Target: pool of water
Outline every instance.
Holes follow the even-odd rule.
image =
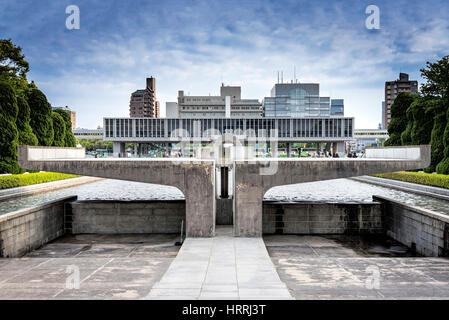
[[[372,202],[372,195],[385,196],[415,206],[443,213],[449,215],[449,202],[428,197],[395,190],[347,179],[338,179],[283,186],[272,188],[265,195],[264,200],[287,201],[315,201],[338,202]],[[65,196],[77,195],[79,200],[173,200],[184,199],[184,195],[179,189],[168,186],[108,179],[78,186],[0,202],[0,214],[38,205]]]

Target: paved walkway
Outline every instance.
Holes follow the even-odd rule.
[[[217,236],[213,238],[190,238],[186,239],[176,258],[171,264],[161,280],[153,286],[146,299],[263,299],[292,299],[287,287],[281,280],[269,256],[262,238],[236,238],[232,236],[232,229],[217,229]]]

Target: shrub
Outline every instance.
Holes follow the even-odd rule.
[[[60,114],[56,112],[52,112],[52,118],[54,133],[53,146],[64,147],[65,143],[65,140],[66,128],[64,119],[60,116]]]
[[[16,121],[18,112],[17,102],[14,90],[10,84],[4,81],[0,81],[0,173],[18,173],[20,170],[17,161],[17,149],[19,136],[16,125]]]
[[[382,178],[397,180],[407,182],[420,184],[445,188],[449,189],[449,175],[423,173],[413,172],[399,171],[399,172],[376,174],[374,176]]]
[[[38,144],[37,138],[32,131],[30,124],[30,108],[26,100],[23,96],[19,95],[17,98],[17,103],[19,111],[16,123],[19,134],[19,145],[32,145],[34,146]]]
[[[73,134],[72,129],[72,124],[70,116],[65,110],[61,109],[58,109],[53,112],[57,112],[63,119],[65,123],[65,129],[64,146],[67,147],[76,147],[76,140]]]
[[[44,146],[51,146],[53,142],[54,136],[52,120],[52,109],[45,96],[40,90],[36,88],[32,88],[28,97],[28,103],[30,107],[31,111],[31,119],[30,124],[34,133],[38,139],[39,145]]]
[[[37,173],[21,174],[5,176],[0,176],[0,189],[12,188],[17,187],[35,184],[54,181],[66,179],[71,178],[78,177],[80,176],[75,175],[59,173],[47,172],[41,172]]]
[[[402,132],[406,129],[407,123],[407,117],[406,112],[407,110],[416,98],[416,95],[406,92],[399,93],[391,107],[391,120],[388,126],[389,138],[385,143],[386,146],[397,146],[402,144],[401,137]]]

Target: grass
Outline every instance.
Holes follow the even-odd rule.
[[[17,187],[30,185],[48,182],[66,179],[70,178],[79,177],[78,175],[65,174],[61,173],[45,172],[39,172],[37,173],[19,174],[3,176],[0,176],[0,189],[4,189]]]
[[[424,173],[414,172],[400,171],[398,172],[379,174],[372,175],[376,177],[390,179],[413,183],[444,188],[449,189],[449,175]]]

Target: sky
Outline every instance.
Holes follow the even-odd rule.
[[[178,89],[192,95],[218,95],[220,84],[242,86],[242,98],[263,100],[277,81],[277,71],[283,71],[284,82],[292,81],[295,68],[298,81],[320,83],[320,95],[345,99],[345,115],[355,117],[355,128],[376,128],[381,121],[381,104],[384,99],[384,83],[398,78],[399,72],[409,73],[411,79],[424,83],[419,71],[429,61],[434,62],[449,54],[449,0],[408,1],[296,0],[220,0],[166,0],[155,1],[93,0],[87,1],[67,0],[0,0],[0,38],[11,38],[14,43],[21,46],[30,66],[28,80],[33,80],[46,95],[52,106],[68,106],[77,112],[77,127],[94,128],[103,123],[103,117],[129,117],[129,97],[134,90],[145,88],[145,77],[156,77],[156,94],[165,116],[165,102],[177,100]],[[380,29],[366,29],[365,21],[369,15],[364,12],[368,5],[377,5],[380,11]],[[66,29],[66,8],[70,5],[77,5],[80,11],[80,29]]]

